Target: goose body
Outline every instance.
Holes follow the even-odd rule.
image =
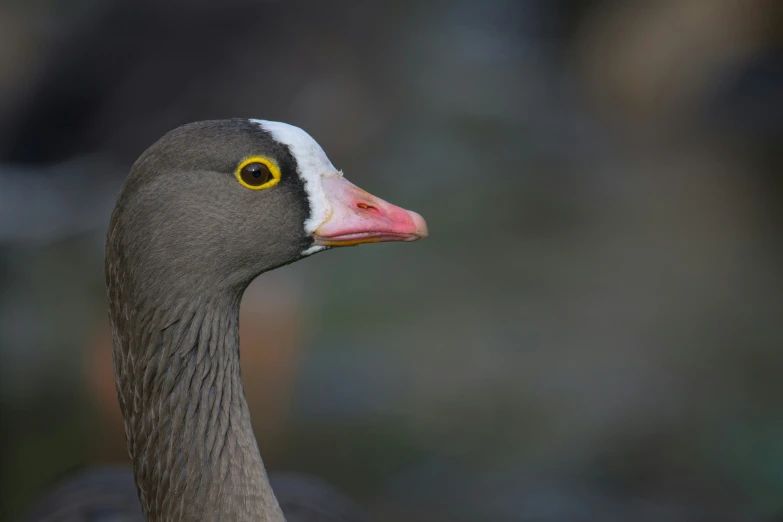
[[[166,134],[135,161],[116,203],[107,234],[105,270],[116,382],[141,510],[147,522],[192,521],[283,522],[285,517],[268,478],[252,430],[240,374],[238,327],[239,304],[244,290],[257,275],[329,248],[384,241],[414,241],[428,234],[422,217],[378,199],[345,180],[313,138],[295,126],[261,120],[234,119],[187,124]],[[306,520],[353,520],[327,514]]]
[[[126,466],[94,468],[74,473],[58,484],[41,498],[27,515],[23,522],[145,522],[138,497],[132,469]],[[369,522],[368,518],[348,497],[324,481],[308,475],[290,474],[270,474],[270,483],[287,522]]]

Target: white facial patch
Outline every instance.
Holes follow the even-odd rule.
[[[257,124],[264,130],[270,133],[275,140],[287,146],[297,163],[299,176],[304,181],[304,187],[308,197],[311,213],[309,218],[304,223],[305,233],[312,234],[331,215],[331,205],[324,191],[322,184],[322,178],[330,176],[342,176],[342,172],[338,171],[332,164],[319,144],[308,134],[300,128],[285,123],[251,119],[250,121]],[[304,251],[305,256],[321,250],[326,247],[314,246]]]

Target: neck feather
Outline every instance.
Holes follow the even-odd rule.
[[[163,306],[135,306],[127,304],[110,308],[113,335],[115,372],[118,393],[125,422],[128,444],[143,510],[148,521],[249,521],[284,522],[283,515],[270,487],[252,429],[240,373],[238,322],[240,294],[222,298],[169,301]]]

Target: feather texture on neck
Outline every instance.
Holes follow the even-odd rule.
[[[164,306],[139,306],[123,309],[111,309],[117,389],[125,421],[129,449],[144,513],[148,521],[240,521],[259,520],[283,522],[283,516],[269,484],[252,429],[240,373],[238,329],[239,298],[227,295],[223,298],[168,303]]]

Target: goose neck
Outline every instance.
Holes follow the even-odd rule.
[[[168,302],[165,306],[110,308],[114,341],[115,376],[138,491],[147,521],[248,521],[283,522],[284,518],[267,478],[252,428],[240,373],[238,326],[239,297],[221,299]]]

